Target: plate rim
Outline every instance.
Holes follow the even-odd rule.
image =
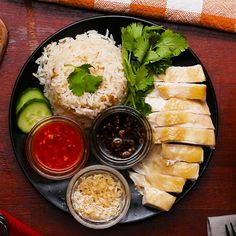
[[[102,15],[85,18],[76,21],[66,25],[57,30],[52,34],[42,41],[30,55],[24,63],[18,75],[11,92],[9,105],[8,108],[8,128],[10,136],[11,144],[13,149],[14,155],[17,160],[18,164],[23,172],[26,178],[40,195],[48,202],[59,209],[59,210],[64,211],[64,210],[60,208],[52,202],[48,200],[44,194],[36,188],[36,186],[32,181],[27,175],[18,158],[17,157],[18,153],[16,149],[17,149],[14,142],[13,133],[12,120],[14,115],[11,111],[13,106],[13,98],[19,83],[21,77],[25,69],[34,56],[41,48],[44,44],[51,40],[51,39],[65,30],[70,28],[76,25],[89,21],[103,18],[104,19],[115,18],[119,19],[121,18],[136,21],[142,22],[146,24],[153,25],[158,25],[159,21],[146,20],[146,19],[133,16],[120,15],[116,14],[112,14],[110,15]],[[198,179],[192,183],[190,187],[179,197],[176,200],[172,208],[173,209],[192,189],[196,187],[197,184],[202,177],[212,158],[217,146],[218,135],[219,131],[219,112],[217,99],[214,87],[210,77],[204,65],[194,51],[189,47],[187,50],[191,53],[196,60],[203,68],[204,73],[208,79],[207,82],[209,83],[212,95],[214,101],[215,115],[215,135],[216,143],[215,148],[210,150],[210,153],[207,160],[204,164],[199,175]],[[150,214],[142,218],[131,221],[124,221],[120,222],[125,224],[143,221],[156,215],[161,214],[166,214],[166,212],[162,212],[158,210],[155,212],[150,212]],[[166,22],[162,22],[163,25]]]

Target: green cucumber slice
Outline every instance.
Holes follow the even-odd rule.
[[[20,130],[25,133],[28,133],[36,123],[42,119],[47,117],[52,116],[52,112],[47,102],[44,101],[46,100],[40,99],[33,99],[24,104],[24,105],[19,111],[17,117],[17,125]]]
[[[33,99],[40,99],[44,100],[49,103],[47,99],[43,94],[38,88],[28,88],[22,92],[16,105],[16,113],[17,115],[20,110],[24,105],[25,104],[29,101]]]

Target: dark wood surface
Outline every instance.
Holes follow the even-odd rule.
[[[206,67],[214,86],[219,108],[219,134],[215,153],[206,171],[195,187],[182,201],[172,208],[170,212],[140,222],[129,224],[121,224],[106,230],[97,231],[86,228],[77,223],[71,216],[61,211],[46,201],[31,185],[24,175],[17,162],[11,145],[8,124],[8,109],[12,90],[18,74],[27,59],[40,43],[57,30],[71,23],[92,16],[102,15],[106,13],[101,13],[30,1],[13,1],[0,0],[0,17],[6,24],[9,30],[9,42],[5,56],[0,67],[0,186],[0,208],[4,209],[22,221],[45,235],[125,235],[196,235],[207,235],[206,224],[208,216],[212,216],[236,213],[236,38],[233,34],[191,26],[161,22],[165,25],[185,34],[191,47]]]

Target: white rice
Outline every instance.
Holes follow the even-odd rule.
[[[115,41],[106,34],[106,36],[99,34],[95,31],[89,31],[81,35],[77,35],[75,39],[68,37],[60,40],[58,43],[54,42],[45,47],[42,56],[35,61],[39,66],[37,72],[33,75],[38,78],[41,84],[44,85],[44,91],[45,95],[49,100],[53,108],[54,114],[59,115],[67,115],[75,117],[76,115],[77,120],[84,123],[95,118],[101,111],[110,106],[122,103],[127,93],[127,83],[122,66],[121,49],[115,45]],[[98,89],[95,93],[90,93],[86,92],[81,96],[74,95],[69,88],[69,84],[67,78],[74,69],[72,66],[64,66],[67,64],[71,64],[75,66],[79,66],[83,64],[91,64],[94,68],[90,68],[91,74],[103,76],[103,80]]]

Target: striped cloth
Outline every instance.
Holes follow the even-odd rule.
[[[96,10],[120,13],[152,18],[176,22],[198,25],[230,32],[236,32],[236,0],[192,0],[188,1],[184,0],[40,0],[40,1],[56,3],[75,7]]]

